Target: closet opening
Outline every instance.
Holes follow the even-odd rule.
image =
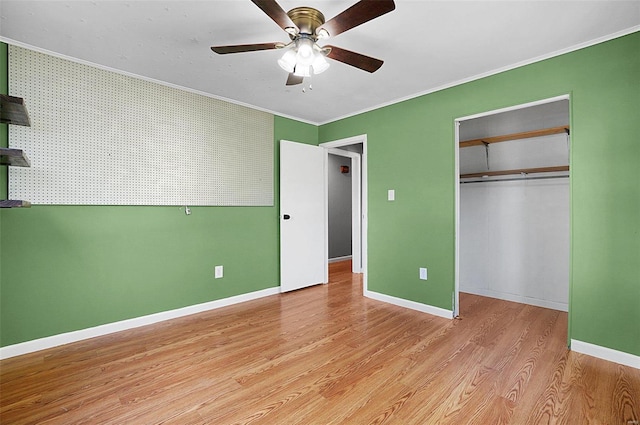
[[[459,316],[459,298],[461,292],[559,310],[568,312],[569,294],[569,248],[570,120],[569,95],[457,119],[456,123],[456,260],[454,302],[454,315]]]

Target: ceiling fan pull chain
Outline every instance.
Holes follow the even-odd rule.
[[[309,83],[308,87],[310,91],[313,90],[311,79],[311,77],[307,77],[309,78]],[[302,91],[304,93],[306,93],[306,88],[303,84]]]

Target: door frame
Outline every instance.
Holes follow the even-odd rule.
[[[358,153],[335,148],[326,148],[327,155],[334,155],[351,159],[351,225],[352,233],[351,231],[352,246],[351,250],[352,264],[352,273],[362,273],[362,258],[361,249],[362,245],[361,230],[361,206],[362,202],[361,191],[361,155]],[[327,180],[327,193],[330,189]],[[329,231],[329,226],[327,222],[326,230]]]
[[[337,154],[343,156],[348,156],[352,158],[359,157],[359,179],[353,177],[357,175],[354,165],[356,161],[352,161],[352,166],[354,170],[352,177],[352,189],[356,183],[359,187],[359,194],[352,191],[352,205],[358,203],[358,208],[352,210],[352,238],[355,238],[354,233],[355,229],[360,230],[359,240],[360,238],[360,267],[357,272],[356,261],[351,262],[355,265],[351,268],[354,273],[363,273],[363,293],[367,292],[367,225],[368,219],[367,196],[367,135],[363,134],[357,136],[331,141],[319,144],[319,146],[325,149],[325,155],[328,161],[328,153]],[[363,151],[361,155],[353,152],[337,149],[338,148],[358,144],[363,144]],[[325,214],[326,220],[326,237],[328,246],[328,214]],[[328,186],[328,173],[325,171],[325,176]],[[328,205],[328,199],[327,197],[324,204]],[[355,252],[355,250],[352,250],[352,259]]]
[[[459,256],[460,252],[460,189],[459,138],[459,129],[461,122],[477,118],[489,116],[505,112],[522,109],[544,104],[565,100],[569,100],[569,116],[571,121],[571,101],[570,94],[566,94],[554,97],[494,110],[487,111],[472,115],[456,118],[454,120],[454,145],[455,159],[454,186],[455,192],[454,196],[455,204],[455,230],[454,228],[455,250],[454,282],[453,305],[453,317],[459,317],[459,289],[460,260]],[[571,289],[571,280],[569,283],[569,292]],[[571,306],[569,297],[569,311]],[[571,183],[571,173],[569,178]],[[569,213],[571,214],[571,205]]]

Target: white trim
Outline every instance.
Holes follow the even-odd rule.
[[[352,262],[352,273],[362,273],[362,187],[362,167],[361,165],[362,159],[360,154],[355,154],[351,159],[352,171],[351,189],[352,193],[352,215],[351,219],[352,231],[352,254],[358,261]]]
[[[14,46],[23,48],[65,60],[125,76],[149,82],[195,94],[256,110],[305,123],[317,126],[320,125],[316,122],[260,107],[236,100],[190,88],[125,71],[58,53],[5,37],[0,36],[0,41]]]
[[[473,289],[465,289],[460,292],[462,292],[487,297],[513,302],[531,305],[539,307],[568,312],[568,303],[564,303],[553,301],[539,299],[522,295],[512,294],[500,292],[479,288],[475,288]]]
[[[389,101],[324,121],[318,122],[281,113],[223,97],[173,84],[145,77],[64,55],[1,36],[0,41],[9,44],[47,54],[56,57],[91,66],[101,69],[171,87],[236,104],[309,124],[319,126],[331,123],[378,109],[450,88],[531,64],[596,45],[640,31],[640,24],[626,29],[562,49],[533,58],[492,70],[466,78]]]
[[[281,293],[279,287],[274,287],[248,293],[176,309],[120,321],[42,338],[12,345],[0,347],[0,360],[79,341],[152,324],[236,304]]]
[[[460,245],[459,240],[460,218],[460,184],[459,135],[460,120],[455,120],[454,123],[454,207],[455,220],[454,225],[454,292],[452,298],[452,304],[454,318],[460,316],[459,305],[459,294],[460,290],[459,286],[460,262]]]
[[[344,261],[353,259],[351,255],[346,255],[348,256],[344,256],[331,258],[328,259],[328,263],[332,263]]]
[[[599,44],[640,31],[640,24],[627,29],[565,48],[533,58],[502,67],[436,87],[412,94],[386,102],[335,118],[316,124],[318,125],[324,125],[385,107],[430,94],[487,77],[549,59]]]
[[[364,144],[367,139],[367,134],[361,134],[363,135],[354,136],[338,140],[320,143],[319,146],[327,148],[336,148],[351,145],[362,143]]]
[[[632,354],[608,348],[573,339],[571,339],[571,350],[583,354],[613,362],[638,369],[640,369],[640,357]]]
[[[570,100],[570,94],[566,94],[548,98],[542,99],[522,104],[515,105],[494,110],[481,112],[473,115],[461,117],[457,118],[455,121],[459,122],[474,119],[493,115],[505,112],[508,112],[531,107],[545,104],[552,103],[563,100]]]
[[[321,149],[323,152],[323,182],[324,198],[323,203],[324,215],[323,219],[324,223],[324,253],[323,257],[324,265],[324,283],[329,284],[329,264],[328,260],[329,254],[329,227],[328,223],[329,209],[328,203],[329,198],[328,169],[328,154],[326,149]]]
[[[398,306],[414,310],[449,319],[453,319],[453,311],[413,301],[395,297],[381,293],[365,290],[364,296],[375,300],[384,302]]]

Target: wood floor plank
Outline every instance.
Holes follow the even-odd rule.
[[[5,424],[217,424],[321,425],[336,424],[478,424],[526,425],[531,424],[633,424],[640,416],[640,371],[566,350],[567,313],[467,294],[460,294],[460,318],[449,320],[362,297],[361,275],[351,275],[350,262],[331,264],[330,283],[257,300],[0,361],[0,423]]]

